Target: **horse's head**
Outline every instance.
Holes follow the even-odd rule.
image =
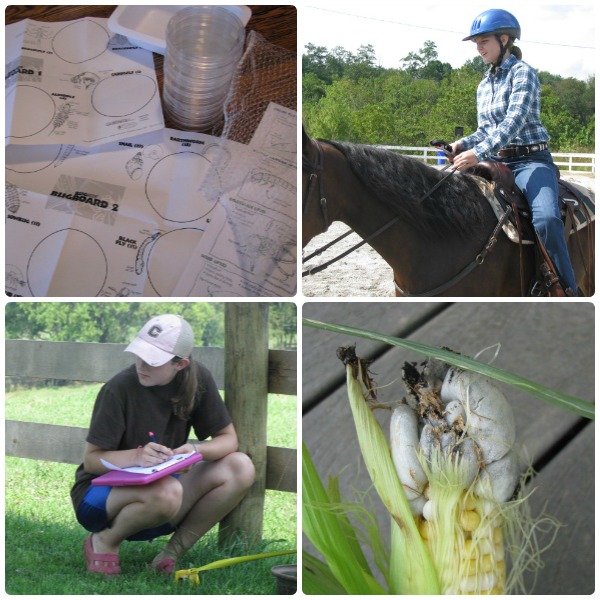
[[[302,132],[302,188],[303,192],[302,203],[302,247],[306,246],[313,237],[327,230],[328,224],[326,216],[326,207],[322,205],[322,151],[317,142],[310,138],[303,127]]]

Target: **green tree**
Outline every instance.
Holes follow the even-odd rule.
[[[353,121],[353,112],[359,108],[356,103],[354,94],[348,92],[355,89],[355,85],[350,80],[342,79],[328,86],[326,96],[322,98],[303,116],[306,127],[312,136],[331,139],[354,140]]]
[[[448,63],[443,63],[438,60],[437,45],[432,41],[426,41],[423,46],[417,53],[411,52],[401,60],[405,66],[405,70],[414,78],[440,81],[446,77],[452,72],[452,66]]]
[[[327,84],[322,80],[313,72],[302,73],[302,99],[303,105],[313,104],[326,95]]]
[[[306,58],[309,70],[303,74],[303,120],[311,136],[373,144],[406,145],[423,146],[433,137],[453,140],[456,126],[463,127],[466,135],[477,129],[476,88],[488,68],[479,56],[467,61],[457,70],[439,60],[435,43],[428,40],[419,51],[409,53],[403,60],[404,68],[386,69],[377,66],[373,46],[361,46],[355,54],[338,47],[329,53],[326,48],[308,45],[309,54]],[[590,77],[587,82],[541,72],[542,92],[542,121],[552,136],[552,151],[593,152],[595,137],[595,77]]]
[[[194,330],[196,346],[224,346],[224,304],[220,302],[154,302],[150,303],[96,302],[46,302],[18,303],[8,303],[5,312],[5,335],[7,339],[19,339],[111,343],[129,343],[145,322],[159,314],[178,314],[188,321]],[[296,316],[294,303],[270,303],[270,324],[273,340],[280,340],[289,346],[295,346]]]
[[[179,314],[189,321],[196,334],[196,344],[223,345],[223,326],[217,322],[223,320],[223,314],[220,303],[184,303],[170,302],[150,303],[92,302],[34,302],[32,303],[11,303],[6,306],[5,317],[5,336],[11,339],[38,339],[43,340],[112,343],[126,343],[130,341],[145,322],[158,314],[174,313]]]
[[[376,62],[376,57],[374,47],[369,45],[359,47],[356,55],[352,57],[347,64],[345,75],[350,79],[354,81],[366,78],[373,78],[378,76],[379,72]]]
[[[469,71],[480,76],[480,78],[486,73],[489,67],[483,62],[482,56],[478,56],[474,58],[467,60],[459,70],[464,70]]]
[[[312,73],[320,80],[330,84],[333,79],[328,69],[328,60],[329,54],[327,48],[322,46],[317,46],[313,44],[308,44],[305,46],[306,52],[302,57],[302,72],[306,74]]]

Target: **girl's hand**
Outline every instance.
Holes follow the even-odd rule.
[[[173,450],[173,454],[188,454],[192,452],[197,452],[196,448],[193,444],[187,443],[180,447]],[[174,473],[179,475],[184,474],[190,471],[194,467],[192,465]]]
[[[167,447],[153,442],[150,442],[137,450],[137,462],[140,467],[149,467],[158,465],[168,460],[173,456],[175,452]]]
[[[191,443],[187,443],[173,450],[173,454],[188,454],[192,452],[196,452],[197,451],[195,446]]]
[[[477,165],[479,161],[477,157],[472,150],[468,150],[457,155],[454,159],[453,163],[455,168],[460,171],[463,171]]]
[[[452,153],[454,156],[452,160],[459,154],[462,152],[462,149],[459,142],[454,142],[450,144],[449,145],[452,150]]]

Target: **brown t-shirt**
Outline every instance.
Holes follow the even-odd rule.
[[[166,386],[143,387],[139,382],[134,365],[118,373],[101,388],[96,400],[86,441],[105,450],[129,450],[146,444],[150,441],[148,432],[153,432],[157,442],[170,448],[176,448],[186,443],[192,427],[197,438],[203,441],[231,423],[231,419],[210,372],[200,362],[192,361],[198,372],[199,384],[194,408],[189,420],[184,421],[175,415],[171,401],[179,387],[180,373]],[[76,471],[75,483],[71,490],[71,499],[76,510],[96,475],[85,471],[82,463]]]

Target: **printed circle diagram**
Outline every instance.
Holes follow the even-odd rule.
[[[159,237],[153,244],[148,257],[148,265],[147,270],[149,283],[159,296],[171,296],[173,290],[178,283],[183,272],[188,266],[189,259],[193,254],[204,233],[201,229],[191,228],[184,228],[171,231]],[[201,264],[196,264],[196,270],[200,271],[203,265],[203,260]],[[190,282],[190,291],[193,287],[193,282]]]
[[[107,117],[120,117],[129,116],[139,111],[151,102],[157,92],[156,82],[149,76],[136,73],[108,77],[98,82],[93,91],[91,99],[92,105],[96,112]]]
[[[9,94],[6,99],[6,107],[11,106],[13,102],[18,102],[19,109],[22,113],[27,115],[27,118],[11,123],[7,133],[10,132],[10,137],[23,138],[33,136],[41,132],[53,122],[55,115],[56,109],[54,101],[50,95],[45,91],[34,86],[21,84],[16,86]]]
[[[68,63],[75,64],[79,64],[96,58],[106,51],[107,49],[110,36],[106,29],[96,22],[86,19],[72,23],[66,26],[56,33],[52,41],[52,49],[56,56]]]
[[[23,145],[11,145],[5,152],[5,169],[11,171],[19,173],[33,173],[41,171],[53,164],[60,156],[63,151],[63,145],[58,146],[49,144],[36,146],[33,152],[31,146]]]
[[[221,184],[217,169],[212,164],[206,157],[198,153],[190,151],[183,151],[166,156],[158,161],[152,168],[147,177],[145,188],[146,197],[152,207],[164,220],[177,223],[188,223],[207,216],[216,205],[221,195]]]
[[[66,228],[48,235],[35,246],[28,261],[26,277],[29,290],[33,296],[63,296],[68,297],[97,296],[102,290],[108,276],[108,264],[106,256],[100,244],[88,234],[76,229]],[[60,272],[48,286],[49,268],[50,263]]]

